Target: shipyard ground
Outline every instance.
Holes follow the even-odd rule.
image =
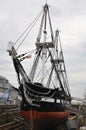
[[[26,122],[24,118],[20,115],[20,112],[19,105],[0,105],[0,130],[32,130],[31,122]],[[71,127],[71,128],[70,130],[79,130],[81,128],[79,127],[85,126],[86,126],[86,117],[84,112],[84,116],[79,114],[73,115],[72,114],[69,120],[79,121],[79,126],[78,125],[77,129],[75,129]],[[68,129],[63,127],[64,128],[60,128],[58,129],[60,130],[68,130],[70,129]],[[55,130],[59,130],[57,129],[55,129]],[[71,113],[73,112],[72,110]],[[52,130],[54,130],[53,128]]]
[[[30,127],[29,122],[28,124],[20,114],[20,110],[18,105],[0,105],[0,130],[30,130]]]

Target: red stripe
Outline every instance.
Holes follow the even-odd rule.
[[[42,119],[62,119],[68,117],[70,113],[68,112],[38,112],[34,110],[29,110],[31,111],[21,111],[21,115],[26,119],[29,120]]]

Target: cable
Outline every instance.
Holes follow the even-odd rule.
[[[34,53],[36,49],[34,49],[32,50],[22,54],[18,55],[17,58],[20,58],[28,54],[30,54]]]
[[[33,27],[37,21],[36,21],[30,29],[26,34],[22,41],[20,43],[16,50],[20,49],[19,48],[22,44],[26,38]]]
[[[31,23],[24,31],[19,37],[14,44],[15,47],[16,44],[21,38],[28,30],[34,23],[40,16],[42,12],[42,10],[37,16]]]

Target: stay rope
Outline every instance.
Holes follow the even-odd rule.
[[[23,33],[19,36],[19,38],[16,40],[16,42],[14,43],[14,47],[19,41],[24,36],[23,40],[20,43],[16,50],[18,50],[20,46],[21,46],[25,39],[26,39],[26,37],[27,37],[31,30],[31,31],[34,25],[35,25],[41,15],[42,11],[37,15],[37,17],[31,22],[31,24],[23,31]],[[25,36],[24,35],[25,35]]]

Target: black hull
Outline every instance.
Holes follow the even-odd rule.
[[[68,118],[69,114],[68,112],[65,112],[65,108],[63,107],[61,103],[55,103],[42,101],[38,103],[36,102],[33,103],[41,106],[35,106],[28,104],[26,100],[24,100],[23,102],[22,100],[21,107],[21,114],[26,120],[27,121],[30,123],[31,130],[55,130],[59,128],[60,126],[65,125],[62,127],[66,127],[65,124],[66,126],[66,122]]]

